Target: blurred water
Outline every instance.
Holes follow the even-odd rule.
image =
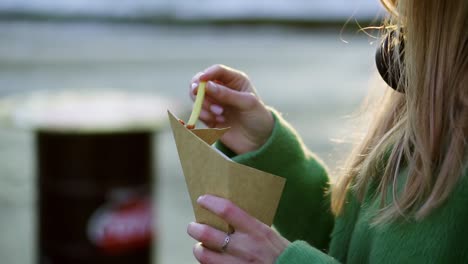
[[[264,101],[280,110],[302,135],[306,144],[315,151],[333,168],[336,160],[348,150],[349,144],[337,145],[330,140],[357,131],[350,131],[344,116],[352,112],[359,104],[372,81],[374,48],[366,36],[347,33],[340,34],[340,29],[325,31],[316,30],[310,31],[279,27],[184,27],[99,24],[86,23],[78,24],[60,24],[17,22],[1,22],[0,27],[0,95],[4,96],[40,90],[54,90],[84,88],[114,88],[120,90],[154,92],[189,107],[190,103],[187,95],[189,81],[195,73],[214,63],[222,63],[247,71]],[[33,137],[31,132],[2,128],[0,133],[0,263],[8,264],[33,263],[34,253],[35,178]],[[195,263],[190,248],[194,242],[185,234],[186,224],[194,220],[172,137],[167,129],[158,133],[155,146],[157,159],[158,219],[160,226],[158,241],[158,263]]]

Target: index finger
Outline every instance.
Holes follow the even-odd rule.
[[[247,76],[242,72],[221,64],[217,64],[212,66],[211,66],[205,70],[202,74],[198,76],[200,81],[213,81],[227,85],[235,89],[240,89],[240,87],[230,85],[230,84],[239,82],[239,80],[246,80]]]
[[[206,209],[212,212],[228,223],[230,225],[236,230],[244,230],[242,231],[256,230],[260,227],[261,223],[260,221],[251,216],[243,210],[230,201],[226,199],[210,195],[204,195],[197,198],[197,203]]]

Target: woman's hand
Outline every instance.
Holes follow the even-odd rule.
[[[271,228],[251,216],[228,200],[210,195],[205,195],[200,197],[197,201],[199,205],[215,214],[225,221],[234,228],[234,232],[230,235],[204,224],[190,223],[187,230],[188,234],[196,240],[202,242],[196,244],[193,249],[194,255],[199,262],[203,264],[220,263],[226,264],[235,263],[266,263],[270,264],[275,262],[277,258],[289,244],[290,242],[281,236]]]
[[[274,125],[274,121],[271,113],[257,96],[253,86],[246,74],[223,65],[214,65],[199,73],[193,77],[190,89],[190,96],[194,101],[199,81],[207,81],[205,101],[199,118],[209,127],[232,127],[221,139],[221,142],[237,154],[242,154],[247,152],[256,150],[266,142],[270,135]]]

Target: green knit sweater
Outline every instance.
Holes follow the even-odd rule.
[[[275,119],[275,125],[271,136],[263,146],[256,151],[236,156],[219,143],[218,147],[235,161],[286,178],[287,180],[275,219],[274,226],[281,234],[292,242],[277,259],[276,263],[300,264],[309,263],[468,263],[468,201],[468,175],[464,175],[446,202],[421,221],[404,219],[381,225],[371,225],[371,220],[378,210],[379,199],[368,194],[363,202],[359,202],[350,194],[342,214],[336,218],[332,215],[329,202],[330,198],[326,191],[328,187],[328,176],[324,165],[308,150],[292,127],[278,114],[273,111]]]

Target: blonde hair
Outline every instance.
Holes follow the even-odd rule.
[[[347,163],[346,170],[332,189],[332,209],[336,215],[341,213],[346,202],[348,191],[352,191],[360,202],[367,194],[380,199],[380,212],[375,219],[375,223],[392,220],[402,216],[422,219],[446,200],[458,180],[462,177],[467,161],[468,101],[468,0],[409,0],[405,1],[389,0],[380,0],[389,11],[390,15],[384,29],[393,30],[405,42],[402,62],[397,51],[394,56],[400,71],[399,90],[405,90],[404,94],[391,91],[385,95],[385,103],[377,114],[377,119],[360,145],[355,148]],[[407,172],[407,178],[400,175],[404,167]],[[394,70],[390,69],[389,74]]]

